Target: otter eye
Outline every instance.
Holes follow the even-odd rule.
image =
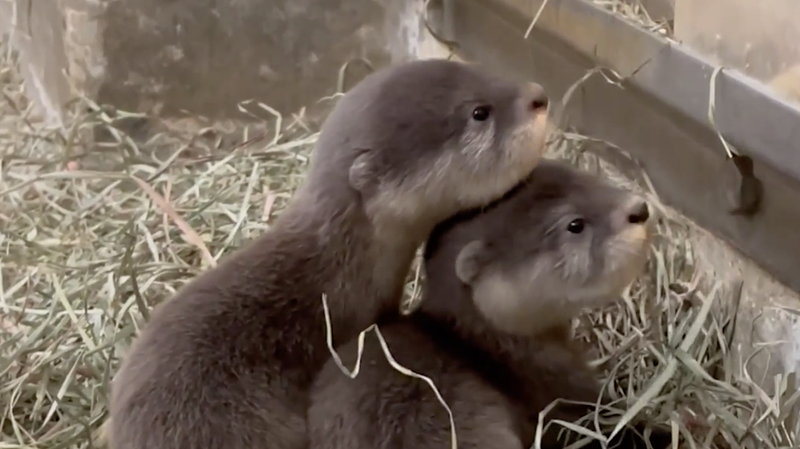
[[[490,115],[490,108],[487,106],[480,106],[475,108],[472,112],[472,116],[474,120],[479,121],[484,121],[488,119]]]
[[[577,234],[581,233],[584,229],[585,225],[585,223],[583,219],[576,219],[572,221],[567,225],[567,230],[571,233]]]

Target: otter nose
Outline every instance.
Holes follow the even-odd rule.
[[[546,110],[549,104],[549,100],[545,92],[543,87],[536,83],[529,83],[527,87],[527,94],[526,98],[529,109],[534,112],[541,112]]]
[[[644,201],[639,201],[634,204],[630,211],[629,210],[628,221],[632,224],[642,224],[646,222],[650,217],[648,204]]]

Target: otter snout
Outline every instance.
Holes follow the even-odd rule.
[[[633,201],[629,209],[627,218],[629,223],[634,224],[645,224],[648,220],[650,216],[649,206],[646,201],[639,199]]]
[[[540,85],[536,83],[528,83],[525,87],[525,92],[522,98],[526,108],[532,112],[537,114],[542,113],[547,111],[549,104],[549,99],[545,92],[544,88]]]
[[[625,192],[615,200],[611,200],[616,204],[612,215],[613,219],[613,228],[619,232],[628,233],[632,232],[637,235],[645,229],[649,227],[649,222],[651,218],[651,213],[650,206],[646,200],[640,196],[632,193]]]

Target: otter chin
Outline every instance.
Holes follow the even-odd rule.
[[[647,257],[650,213],[647,203],[629,191],[611,185],[600,178],[556,161],[542,161],[524,181],[488,206],[456,214],[436,227],[427,242],[424,254],[425,286],[421,306],[410,315],[387,316],[378,324],[393,357],[401,365],[432,380],[453,413],[459,448],[528,449],[533,443],[540,413],[557,399],[594,404],[602,395],[598,375],[588,365],[588,349],[579,345],[571,336],[571,320],[585,308],[603,307],[614,301],[644,268]],[[311,449],[352,449],[382,447],[428,449],[447,447],[451,438],[450,419],[429,384],[398,372],[389,364],[376,337],[366,337],[359,376],[352,381],[331,361],[318,374],[311,391],[308,421]],[[549,412],[546,418],[573,422],[592,411],[592,406],[559,405]],[[355,339],[336,348],[345,364],[354,364],[360,349]],[[648,447],[634,432],[625,432],[610,444],[631,448]],[[544,448],[564,448],[555,425],[542,435]],[[670,432],[653,432],[650,442],[655,449],[669,446]]]
[[[342,97],[323,124],[305,182],[268,231],[198,277],[153,311],[151,318],[125,356],[111,388],[109,443],[115,449],[251,449],[258,446],[279,449],[305,448],[308,444],[306,420],[309,388],[314,376],[329,358],[321,297],[327,297],[334,343],[344,343],[385,314],[397,310],[405,278],[417,249],[438,222],[461,210],[480,206],[501,196],[533,170],[544,151],[548,101],[543,89],[536,83],[514,83],[483,71],[480,67],[444,60],[425,60],[396,65],[371,74]]]
[[[518,205],[511,202],[495,205],[499,209],[517,207],[516,211],[498,212],[475,220],[487,229],[483,237],[467,243],[458,255],[455,262],[456,277],[471,288],[472,298],[477,308],[490,323],[499,329],[521,335],[533,335],[565,323],[586,308],[600,308],[617,300],[622,292],[642,271],[646,261],[649,245],[649,206],[643,199],[631,193],[594,180],[591,175],[578,171],[572,174],[572,185],[550,179],[558,170],[538,170],[539,176],[532,177],[525,188],[541,194],[517,199]],[[537,215],[536,221],[527,222],[524,228],[513,221],[492,219],[515,213]]]

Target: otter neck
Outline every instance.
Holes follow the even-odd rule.
[[[571,320],[554,321],[546,326],[541,326],[536,334],[528,335],[519,335],[503,331],[491,325],[483,316],[473,302],[470,288],[454,278],[444,282],[426,283],[426,289],[420,308],[415,314],[420,314],[423,320],[437,323],[462,342],[470,347],[477,348],[491,354],[514,370],[515,365],[522,368],[527,364],[526,349],[544,340],[552,340],[565,341],[571,337]]]
[[[306,238],[314,236],[314,253],[318,254],[317,274],[320,278],[321,292],[315,297],[309,298],[316,303],[308,305],[319,311],[319,320],[324,321],[321,304],[321,295],[325,294],[330,316],[334,345],[342,344],[386,314],[395,312],[399,306],[406,275],[412,262],[416,248],[420,243],[408,229],[388,229],[381,223],[377,223],[366,214],[357,193],[351,192],[344,199],[341,192],[335,195],[315,196],[320,199],[308,201],[308,197],[299,199],[296,203],[297,207],[287,209],[282,217],[282,227],[290,232],[298,233]],[[324,324],[319,327],[320,332],[324,332]]]

